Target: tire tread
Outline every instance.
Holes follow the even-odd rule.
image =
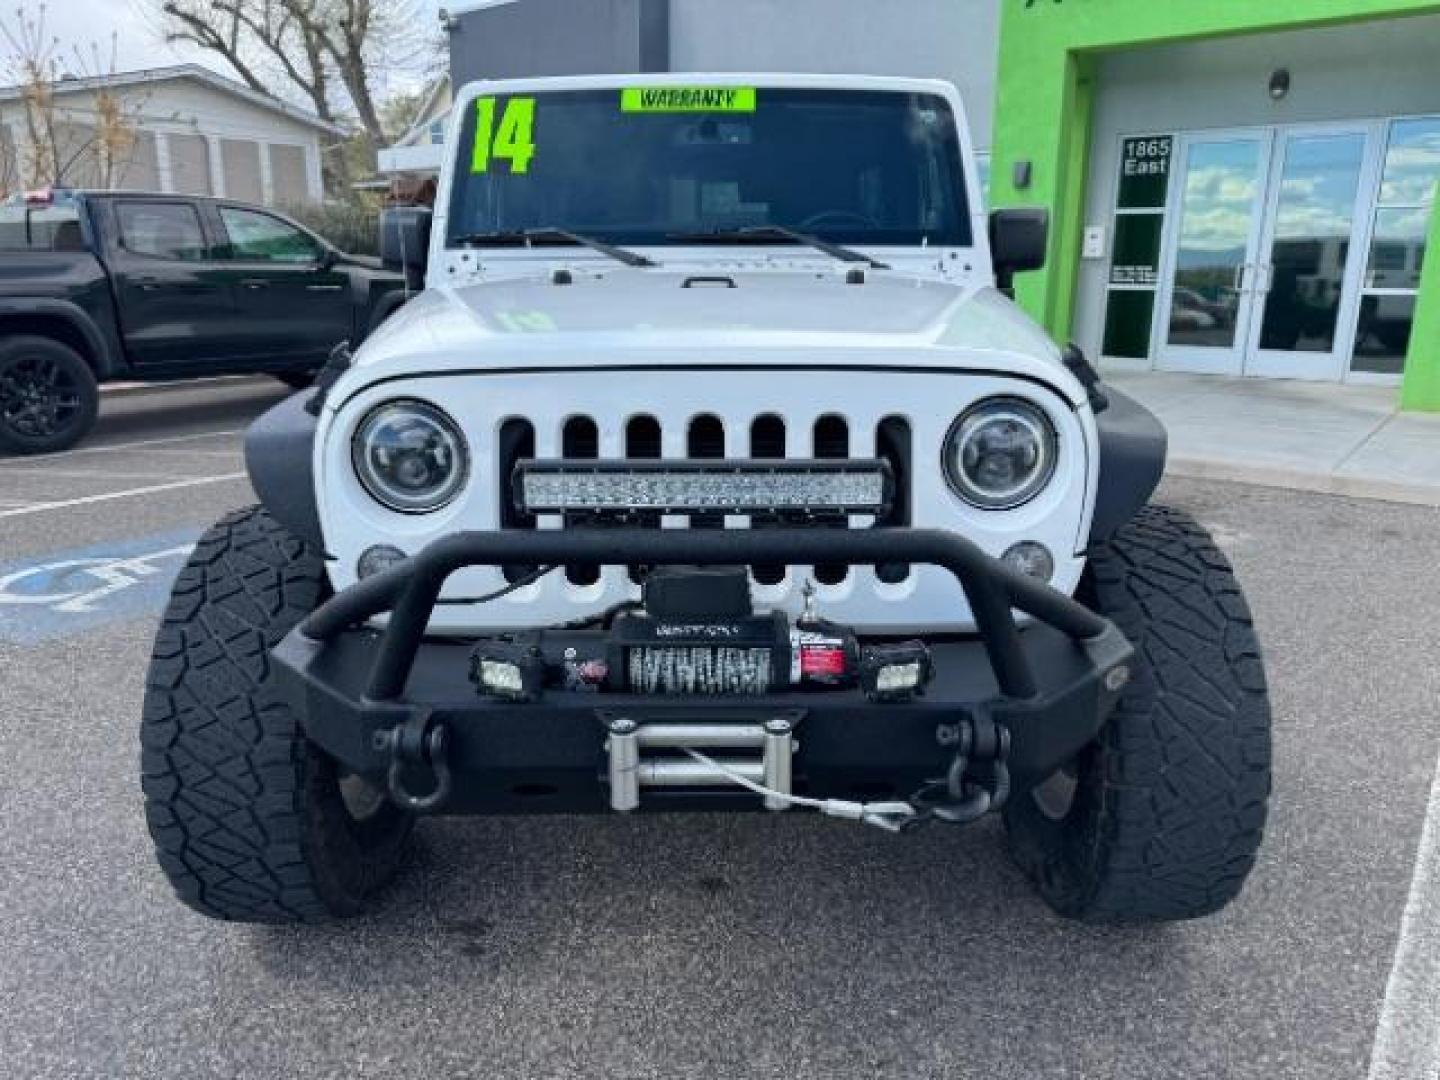
[[[1073,815],[1058,828],[1025,799],[1007,814],[1013,851],[1048,901],[1063,914],[1093,922],[1169,921],[1202,917],[1222,909],[1237,896],[1254,865],[1261,842],[1271,790],[1270,714],[1263,662],[1251,615],[1230,565],[1207,532],[1183,510],[1148,506],[1110,543],[1091,552],[1087,598],[1125,633],[1137,649],[1134,680],[1081,767],[1081,790]]]
[[[280,922],[322,919],[334,915],[303,850],[308,789],[306,744],[295,717],[271,685],[269,650],[321,601],[324,585],[323,563],[258,507],[230,513],[203,536],[176,583],[156,639],[142,718],[142,782],[147,820],[160,862],[181,900],[211,918]]]

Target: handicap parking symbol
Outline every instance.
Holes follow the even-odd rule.
[[[201,530],[192,528],[148,537],[47,554],[0,565],[0,639],[21,644],[36,644],[67,637],[109,623],[146,615],[163,609],[172,583],[193,548]]]

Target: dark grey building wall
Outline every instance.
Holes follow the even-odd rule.
[[[669,40],[669,0],[521,0],[458,15],[449,40],[452,78],[457,86],[473,80],[559,75],[626,73],[668,70]]]
[[[994,90],[997,76],[1000,0],[671,0],[671,69],[678,71],[741,71],[887,75],[946,79],[960,88],[978,147],[990,146]]]
[[[957,84],[965,101],[978,148],[990,146],[1001,0],[515,0],[460,15],[451,37],[452,72],[457,86],[475,79],[574,74],[676,71],[742,71],[896,75],[942,78]]]

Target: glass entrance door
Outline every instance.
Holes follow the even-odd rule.
[[[1158,366],[1163,370],[1216,374],[1332,380],[1343,379],[1351,350],[1364,268],[1361,250],[1365,220],[1358,208],[1377,183],[1380,125],[1351,124],[1340,127],[1303,127],[1190,134],[1182,139],[1177,204],[1163,257],[1157,340]]]
[[[1341,329],[1353,323],[1361,273],[1358,201],[1370,168],[1371,133],[1365,129],[1308,129],[1284,131],[1276,139],[1268,204],[1252,302],[1256,309],[1244,372],[1256,376],[1339,381],[1343,377],[1353,339]]]
[[[1162,268],[1162,288],[1157,302],[1160,369],[1213,374],[1241,374],[1250,334],[1257,261],[1273,139],[1270,131],[1210,132],[1182,137],[1179,152],[1179,207]]]

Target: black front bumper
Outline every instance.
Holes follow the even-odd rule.
[[[1047,777],[1093,739],[1108,718],[1128,677],[1133,649],[1116,627],[1068,597],[1014,572],[956,534],[908,529],[676,531],[574,529],[549,533],[463,533],[438,542],[402,565],[350,588],[325,604],[273,650],[285,689],[309,738],[353,771],[382,782],[394,761],[395,732],[443,726],[449,737],[445,757],[452,784],[440,811],[451,813],[603,810],[610,804],[605,779],[607,725],[619,716],[636,723],[754,724],[781,717],[795,727],[794,787],[797,792],[828,798],[900,798],[947,772],[956,728],[981,718],[1010,732],[1009,768],[1016,791]],[[445,579],[463,566],[516,564],[713,565],[844,563],[858,565],[898,562],[938,564],[956,574],[966,594],[979,631],[974,636],[930,642],[936,677],[923,697],[905,704],[871,702],[858,690],[810,690],[743,698],[688,698],[550,691],[537,703],[513,704],[478,696],[468,678],[469,643],[423,637]],[[723,789],[647,792],[644,808],[757,808],[755,795]],[[384,611],[392,614],[383,633],[362,624]],[[1021,630],[1011,609],[1031,615],[1035,622]]]

